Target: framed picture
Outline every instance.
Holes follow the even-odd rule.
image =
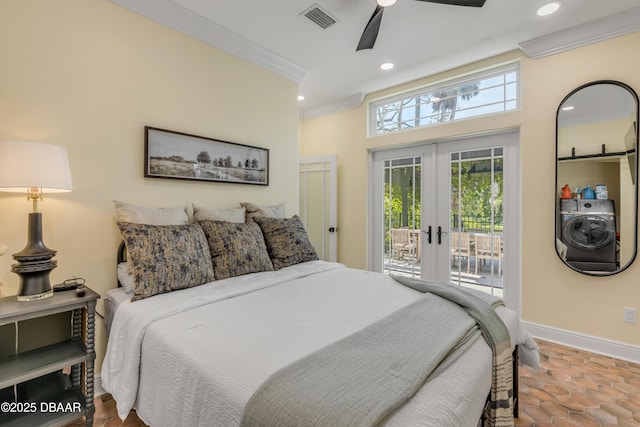
[[[145,177],[179,179],[261,185],[269,185],[269,153],[268,149],[162,129],[146,126],[145,131]]]

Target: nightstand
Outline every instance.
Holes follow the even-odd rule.
[[[0,425],[21,427],[28,425],[64,426],[86,415],[86,426],[93,425],[94,403],[94,368],[95,354],[94,345],[96,300],[101,297],[87,286],[85,295],[79,298],[73,290],[54,293],[52,297],[43,300],[28,302],[18,302],[15,296],[0,298]],[[62,370],[71,367],[68,375]]]

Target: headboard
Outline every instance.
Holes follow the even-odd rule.
[[[117,263],[120,264],[121,262],[125,262],[127,261],[127,257],[126,248],[124,241],[122,241],[119,246],[118,248],[117,257]]]

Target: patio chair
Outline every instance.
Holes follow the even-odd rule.
[[[404,259],[404,254],[411,252],[411,246],[410,239],[409,230],[405,228],[395,228],[391,230],[392,246],[392,258],[397,259]],[[399,254],[400,258],[395,257]]]
[[[497,260],[498,262],[498,275],[500,275],[503,256],[502,241],[502,235],[497,235],[475,234],[475,252],[476,264],[475,273],[477,276],[478,266],[478,262],[481,260],[487,260],[491,263]]]
[[[471,254],[471,249],[470,234],[466,232],[451,232],[451,241],[450,243],[452,259],[452,263],[455,265],[456,260],[461,264],[463,256],[467,258],[467,274],[470,270]],[[477,262],[476,267],[477,269]]]

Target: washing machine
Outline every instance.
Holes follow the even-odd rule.
[[[566,262],[578,269],[589,271],[615,271],[617,267],[617,251],[616,230],[615,209],[613,200],[575,199],[564,200],[560,201],[560,239],[567,247]]]

